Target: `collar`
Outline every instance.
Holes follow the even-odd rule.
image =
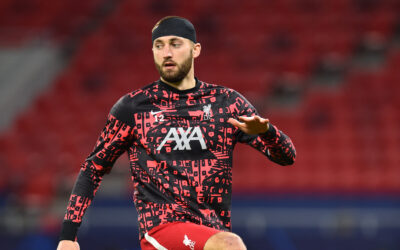
[[[184,94],[196,92],[199,88],[201,84],[201,82],[195,76],[195,81],[196,83],[194,87],[189,89],[184,90],[180,90],[174,87],[173,87],[159,79],[157,82],[159,85],[168,90],[179,94]]]

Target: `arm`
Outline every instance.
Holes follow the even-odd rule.
[[[66,213],[64,219],[60,236],[59,249],[79,249],[79,245],[75,244],[70,241],[75,241],[77,236],[77,232],[82,220],[83,215],[91,203],[102,180],[104,174],[109,173],[114,163],[117,159],[127,148],[130,144],[132,139],[132,128],[119,120],[111,114],[108,117],[107,123],[100,136],[93,151],[86,160],[82,166],[72,191]]]
[[[247,142],[250,145],[263,153],[272,161],[281,165],[290,165],[294,163],[296,152],[293,144],[290,138],[281,131],[277,129],[274,125],[270,124],[268,119],[264,119],[257,115],[249,117],[239,116],[239,121],[235,119],[231,118],[227,121],[231,124],[240,129],[242,133],[240,137],[241,141]]]
[[[281,165],[290,165],[294,163],[296,155],[296,151],[290,138],[281,131],[275,126],[270,123],[268,119],[263,118],[257,115],[256,109],[241,95],[235,91],[232,91],[228,99],[229,105],[233,118],[229,118],[228,122],[236,128],[236,137],[239,142],[246,143],[261,152],[274,162]]]
[[[254,140],[252,146],[261,150],[260,151],[267,155],[270,160],[278,164],[283,166],[287,165],[291,165],[295,162],[296,152],[295,148],[290,138],[281,131],[276,127],[271,124],[267,132],[259,136],[260,139]]]

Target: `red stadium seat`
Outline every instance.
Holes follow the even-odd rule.
[[[298,0],[270,1],[253,0],[244,2],[238,7],[225,1],[206,1],[194,2],[180,1],[175,2],[177,13],[196,21],[203,30],[198,34],[200,42],[204,42],[202,55],[196,61],[196,75],[203,81],[224,85],[237,90],[259,105],[266,106],[275,80],[286,74],[296,74],[299,80],[293,82],[301,92],[301,99],[291,113],[278,107],[269,107],[261,111],[292,138],[298,150],[298,158],[293,168],[279,168],[268,162],[260,153],[248,148],[238,148],[235,160],[235,188],[268,191],[342,191],[369,190],[400,191],[400,185],[396,177],[400,160],[399,151],[400,100],[396,95],[399,91],[400,54],[391,48],[382,69],[372,72],[354,71],[350,62],[356,45],[368,31],[378,32],[387,42],[394,28],[398,4],[393,1],[379,1],[374,9],[365,12],[352,1],[344,0],[315,1],[310,5]],[[37,156],[39,149],[45,155],[49,155],[51,164],[45,164],[46,174],[40,183],[30,182],[24,186],[24,197],[37,194],[45,200],[54,193],[51,177],[59,167],[68,172],[75,172],[92,147],[105,121],[107,113],[119,97],[158,78],[152,58],[150,32],[153,25],[163,15],[165,10],[156,8],[145,1],[122,1],[110,15],[105,18],[93,32],[81,37],[82,41],[70,63],[51,87],[34,102],[29,109],[22,113],[13,126],[2,135],[0,141],[0,159],[13,174],[21,174],[31,159]],[[100,6],[100,0],[85,1],[78,5],[76,1],[23,1],[31,5],[23,6],[27,12],[23,19],[11,0],[0,1],[0,29],[19,26],[18,35],[0,35],[6,37],[31,38],[43,31],[49,32],[62,42],[86,24]],[[318,60],[332,53],[341,57],[344,65],[349,66],[349,73],[335,90],[314,86],[308,81]],[[206,16],[213,20],[209,23],[202,23]],[[210,24],[214,30],[206,32]],[[78,18],[68,18],[74,14]]]

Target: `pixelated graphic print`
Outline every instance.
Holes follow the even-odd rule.
[[[90,199],[86,197],[79,196],[72,194],[70,198],[70,200],[64,220],[69,220],[76,223],[80,223],[82,221],[82,217],[87,209],[91,202],[91,199]]]
[[[256,110],[243,96],[231,89],[198,81],[194,89],[187,91],[180,91],[160,81],[157,81],[122,97],[111,110],[106,126],[101,135],[92,154],[88,158],[82,170],[72,194],[83,194],[82,204],[76,202],[77,196],[71,196],[71,205],[67,212],[66,220],[79,221],[84,211],[94,195],[104,173],[108,173],[117,158],[124,152],[128,152],[134,190],[133,197],[138,214],[140,238],[151,229],[165,222],[188,221],[226,231],[231,229],[230,209],[232,185],[232,153],[237,142],[246,143],[263,153],[271,160],[283,166],[294,162],[295,150],[291,140],[274,126],[264,135],[247,135],[227,122],[229,118],[235,118],[257,114]]]

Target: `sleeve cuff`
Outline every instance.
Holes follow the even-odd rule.
[[[267,139],[269,139],[277,137],[277,129],[274,125],[270,124],[269,123],[269,127],[268,130],[264,133],[260,134],[261,137]]]
[[[60,240],[67,240],[76,241],[77,237],[77,234],[80,223],[76,223],[69,221],[64,221],[62,225],[62,227],[60,235]]]

